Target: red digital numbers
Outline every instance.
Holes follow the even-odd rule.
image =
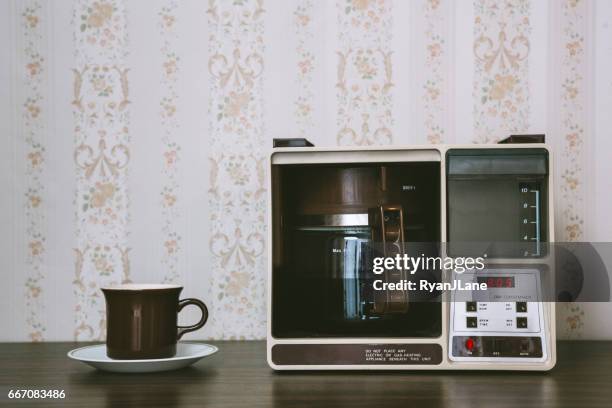
[[[515,282],[514,277],[506,276],[502,276],[494,277],[491,276],[487,277],[478,277],[478,283],[486,283],[488,288],[515,288]]]

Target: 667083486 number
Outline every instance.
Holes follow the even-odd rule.
[[[66,395],[64,390],[54,389],[10,389],[7,395],[9,399],[64,399]]]

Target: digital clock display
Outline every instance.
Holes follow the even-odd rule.
[[[477,281],[479,284],[486,283],[488,288],[515,288],[515,278],[511,276],[478,276]]]

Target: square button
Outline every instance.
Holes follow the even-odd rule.
[[[516,302],[516,312],[519,313],[526,313],[527,311],[527,302],[522,302]]]
[[[466,312],[476,312],[477,310],[477,302],[469,301],[467,302],[466,303]]]
[[[517,317],[516,321],[517,327],[518,328],[527,328],[528,326],[528,322],[527,317]]]
[[[473,316],[471,316],[466,318],[466,327],[469,328],[477,328],[478,326],[478,318]]]

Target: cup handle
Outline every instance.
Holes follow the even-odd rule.
[[[205,324],[208,318],[208,310],[206,306],[203,302],[198,299],[193,298],[189,298],[180,300],[178,304],[178,312],[180,312],[185,306],[190,305],[194,305],[200,308],[202,314],[201,318],[199,322],[193,325],[189,326],[178,326],[177,337],[177,341],[185,334],[202,328]]]

